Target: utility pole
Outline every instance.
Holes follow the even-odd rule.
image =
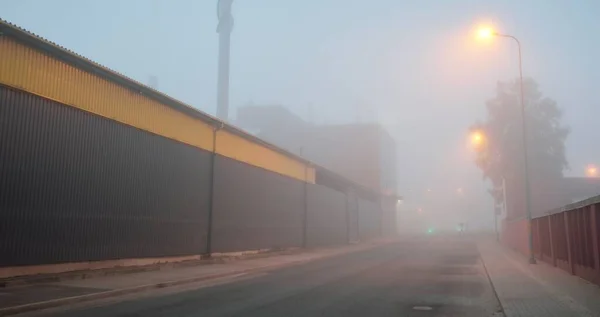
[[[303,198],[304,202],[303,207],[303,218],[302,247],[308,247],[308,242],[307,238],[308,234],[307,229],[308,231],[308,187],[307,180],[308,168],[306,164],[304,164],[304,170],[303,193]],[[303,157],[304,148],[303,145],[300,149],[300,156]]]
[[[524,169],[523,174],[525,189],[525,202],[528,233],[529,263],[533,265],[537,263],[534,255],[533,246],[532,217],[532,213],[529,172],[528,163],[528,144],[526,116],[526,107],[524,97],[524,91],[522,63],[522,53],[520,41],[514,36],[506,34],[495,33],[494,35],[512,39],[516,42],[518,48],[519,66],[520,103],[522,134],[523,158]]]
[[[230,37],[233,26],[233,19],[231,9],[233,0],[218,0],[217,7],[218,24],[217,29],[217,33],[219,33],[219,46],[217,96],[217,117],[224,121],[228,121],[229,103],[229,79],[230,57]]]
[[[527,225],[528,237],[529,259],[529,264],[536,264],[536,260],[534,255],[533,246],[532,217],[529,173],[528,169],[528,147],[527,143],[528,141],[527,132],[526,107],[524,97],[523,70],[522,67],[522,55],[521,42],[513,35],[499,33],[489,29],[480,30],[480,36],[486,38],[491,36],[495,36],[507,38],[514,40],[516,42],[518,49],[518,56],[520,96],[520,107],[522,131],[523,166],[523,180],[525,188],[525,201]]]

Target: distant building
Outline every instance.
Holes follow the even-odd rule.
[[[347,124],[342,125],[317,126],[312,129],[311,138],[305,142],[306,157],[325,167],[341,174],[356,182],[364,185],[383,193],[395,194],[397,188],[396,173],[396,151],[394,139],[378,124]]]
[[[532,215],[539,215],[546,214],[547,212],[574,202],[580,201],[600,194],[600,178],[572,177],[564,177],[554,180],[549,180],[545,182],[536,181],[532,183],[530,190],[531,199]],[[521,218],[525,216],[524,189],[521,182],[514,182],[511,186],[507,186],[507,219]]]
[[[301,154],[300,151],[305,141],[306,133],[310,130],[312,126],[282,106],[275,105],[273,106],[245,106],[238,109],[237,114],[236,125],[249,132],[267,141],[285,149],[295,154]]]
[[[564,177],[561,185],[562,189],[562,193],[563,205],[579,201],[595,196],[600,195],[600,178],[578,177]]]
[[[282,106],[248,106],[239,108],[237,118],[237,125],[265,140],[294,153],[299,154],[316,163],[340,174],[355,182],[382,193],[396,195],[397,186],[396,149],[395,142],[391,135],[380,125],[372,123],[361,123],[338,125],[316,125],[306,122]]]

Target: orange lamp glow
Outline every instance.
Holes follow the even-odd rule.
[[[471,143],[475,146],[480,146],[485,141],[485,137],[483,133],[480,131],[476,131],[471,134]]]
[[[490,28],[481,28],[478,32],[478,34],[479,38],[484,39],[490,38],[495,35],[495,32]]]
[[[599,172],[597,167],[593,165],[589,165],[586,169],[586,175],[587,177],[591,177],[593,178],[598,177],[598,172]]]

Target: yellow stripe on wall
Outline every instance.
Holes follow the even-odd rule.
[[[0,82],[98,115],[197,147],[208,150],[212,150],[212,130],[211,126],[199,120],[186,115],[160,103],[110,81],[106,80],[46,55],[5,36],[0,38]]]
[[[277,172],[297,179],[304,180],[311,183],[315,183],[315,173],[314,168],[308,167],[302,162],[288,158],[284,155],[258,144],[250,142],[241,137],[226,131],[220,131],[217,133],[216,152],[221,155],[259,167]]]
[[[187,115],[161,103],[108,80],[82,70],[18,42],[7,36],[0,36],[0,83],[26,91],[107,118],[184,143],[209,151],[213,149],[212,128],[210,124]],[[315,183],[315,171],[301,162],[256,143],[225,131],[219,131],[216,152],[222,155],[291,177]]]

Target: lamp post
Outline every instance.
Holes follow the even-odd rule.
[[[479,31],[479,36],[483,38],[488,38],[494,36],[513,39],[517,44],[518,48],[519,66],[519,74],[521,113],[521,121],[523,133],[522,134],[524,169],[525,199],[528,234],[529,264],[536,264],[533,249],[532,220],[531,207],[530,188],[528,170],[528,156],[527,135],[525,111],[522,64],[522,56],[521,43],[515,36],[496,32],[490,29],[483,29]]]
[[[233,26],[233,18],[231,12],[231,8],[233,0],[218,0],[217,7],[217,14],[218,20],[217,33],[219,33],[219,49],[217,95],[217,117],[226,122],[228,118],[229,98],[229,79],[230,57],[230,37]]]

